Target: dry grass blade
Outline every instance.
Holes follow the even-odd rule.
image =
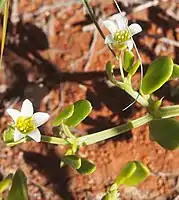
[[[1,49],[0,61],[0,65],[1,67],[2,60],[4,49],[6,36],[7,24],[8,20],[9,6],[9,0],[7,0],[5,3],[4,7],[4,11],[3,24],[3,30],[2,34]]]

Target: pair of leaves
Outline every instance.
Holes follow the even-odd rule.
[[[130,161],[132,162],[128,162],[126,166],[121,170],[120,174],[117,178],[115,182],[118,186],[119,185],[123,184],[129,186],[134,186],[140,183],[148,177],[150,173],[148,168],[143,164],[141,162],[135,161]]]
[[[92,163],[87,160],[88,159],[81,158],[75,155],[67,155],[63,157],[62,158],[62,162],[63,160],[64,164],[66,164],[77,170],[80,174],[89,174],[93,173],[96,169],[96,166]]]
[[[179,147],[179,121],[173,118],[169,118],[167,119],[160,119],[152,120],[149,124],[150,134],[150,138],[155,141],[164,148],[168,150],[173,150]]]
[[[28,200],[27,184],[25,175],[24,175],[23,171],[19,170],[18,169],[14,175],[14,176],[11,174],[7,176],[4,180],[0,182],[0,193],[1,193],[7,189],[11,185],[10,191],[9,191],[8,195],[7,200]]]
[[[125,70],[127,72],[132,76],[135,74],[140,65],[140,61],[138,59],[134,64],[134,56],[133,52],[132,52],[128,50],[127,49],[124,53],[124,60],[123,67]]]
[[[71,127],[72,127],[76,126],[88,116],[92,109],[91,103],[89,101],[85,100],[81,100],[74,103],[75,104],[70,105],[60,112],[59,114],[53,122],[53,126],[58,126],[62,124],[63,123],[68,126]]]
[[[150,94],[156,91],[168,81],[172,75],[173,71],[173,62],[171,58],[165,56],[161,56],[163,57],[156,58],[149,67],[142,81],[142,85],[141,90],[144,95]]]

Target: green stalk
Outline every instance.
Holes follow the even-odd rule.
[[[142,117],[131,121],[125,124],[121,125],[102,131],[88,135],[83,136],[78,138],[79,144],[86,145],[92,144],[108,139],[121,134],[130,130],[141,126],[151,121],[154,118],[149,114],[146,115]],[[175,105],[173,106],[169,106],[161,108],[159,110],[161,118],[167,118],[179,116],[179,105]],[[65,140],[61,138],[54,137],[42,135],[41,137],[41,141],[53,144],[62,145],[68,145],[68,142]]]
[[[66,125],[62,123],[61,125],[63,130],[63,131],[67,137],[72,138],[74,138],[74,136],[69,129],[67,125],[66,127]]]
[[[69,143],[64,139],[56,137],[49,136],[41,135],[41,142],[50,143],[51,144],[64,145],[68,145]]]
[[[175,117],[179,116],[179,105],[175,105],[171,106],[166,106],[159,109],[160,115],[163,117],[161,118],[166,118]]]
[[[130,95],[139,103],[143,106],[146,107],[148,106],[148,104],[147,100],[143,98],[140,94],[132,89],[132,87],[126,86],[124,87],[126,88],[122,88],[119,86],[121,85],[115,85],[123,89]],[[82,0],[82,2],[88,11],[89,14],[91,18],[99,32],[103,39],[105,40],[105,36],[98,23],[94,15],[93,11],[88,2],[88,0]],[[121,77],[123,81],[124,79],[124,74],[123,72],[121,60],[116,56],[114,52],[108,44],[109,51],[110,50],[115,57],[119,62],[119,66],[121,74]]]
[[[152,120],[153,117],[150,115],[148,114],[140,118],[119,126],[102,131],[92,134],[83,136],[79,138],[78,139],[79,143],[85,145],[94,144],[94,143],[102,141],[113,137],[119,135],[132,129],[135,128],[139,127],[147,123]]]
[[[148,107],[149,105],[149,103],[145,98],[140,95],[140,93],[136,92],[138,91],[133,90],[132,86],[129,84],[125,83],[122,85],[122,89],[125,91],[139,103],[144,107]]]
[[[139,127],[147,123],[153,119],[154,118],[150,115],[148,114],[140,118],[133,120],[132,121],[125,124],[102,131],[92,134],[83,136],[78,138],[78,140],[79,144],[84,145],[94,144],[94,143],[102,141],[113,137],[119,135],[132,129],[135,128]],[[42,135],[41,137],[41,141],[53,144],[64,145],[68,144],[69,143],[65,140],[61,138],[46,136]]]
[[[118,60],[120,72],[122,81],[124,82],[124,77],[125,79],[124,74],[122,63],[121,53],[119,53],[119,55],[117,59]]]

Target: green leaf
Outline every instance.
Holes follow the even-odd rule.
[[[128,186],[134,186],[140,183],[146,179],[150,174],[150,172],[148,168],[143,164],[142,163],[137,161],[132,161],[135,163],[136,167],[135,172],[134,170],[134,174],[133,172],[130,177],[126,178],[123,183],[124,184]]]
[[[162,104],[163,99],[165,98],[163,97],[160,99],[155,101],[153,105],[153,110],[157,110]]]
[[[74,110],[73,115],[69,118],[65,120],[64,119],[64,124],[68,126],[72,127],[76,126],[88,116],[92,109],[91,103],[89,101],[85,100],[80,100],[74,103]]]
[[[140,64],[140,60],[138,60],[134,63],[136,64],[133,64],[131,68],[128,69],[130,70],[128,70],[130,75],[133,76],[135,74],[139,67],[141,63]]]
[[[91,174],[96,170],[96,166],[94,164],[83,158],[81,158],[81,167],[78,169],[77,170],[79,173],[84,174]]]
[[[175,64],[173,66],[173,71],[171,76],[170,79],[174,79],[179,78],[179,65]]]
[[[109,193],[108,193],[104,196],[103,196],[102,200],[113,200],[112,197],[113,196]]]
[[[65,152],[65,156],[70,155],[74,154],[73,153],[72,149],[68,149],[66,153]],[[61,159],[60,164],[60,168],[64,167],[66,165]]]
[[[113,74],[113,70],[115,66],[115,64],[114,66],[110,60],[106,65],[106,72],[110,80],[114,85],[115,83],[115,78]]]
[[[7,177],[0,182],[0,193],[2,193],[4,191],[11,185],[13,176],[12,174],[9,174]]]
[[[53,126],[56,126],[54,127],[61,125],[62,122],[63,124],[63,120],[67,119],[73,115],[74,109],[74,105],[72,105],[74,104],[70,105],[63,109],[55,119],[53,122]]]
[[[149,105],[148,110],[154,117],[155,118],[160,118],[161,113],[160,112],[158,109],[159,109],[162,104],[164,97],[162,97],[162,98],[158,100],[154,100],[150,98],[149,101]]]
[[[133,64],[134,60],[134,56],[133,52],[129,51],[130,50],[125,50],[124,54],[124,58],[123,69],[124,67],[125,71],[130,72],[128,70]]]
[[[110,81],[116,86],[120,88],[122,88],[123,85],[124,84],[119,81],[117,81],[114,75],[113,70],[115,66],[115,64],[114,66],[110,60],[106,65],[106,72]]]
[[[178,148],[179,144],[179,121],[173,118],[170,118],[166,119],[153,120],[149,123],[150,135],[151,139],[155,141],[160,145],[166,149],[169,150],[173,150],[177,148]]]
[[[79,169],[81,166],[81,158],[77,157],[79,156],[73,155],[65,155],[67,156],[63,156],[61,160],[66,164],[70,166],[75,169]]]
[[[159,89],[162,85],[168,81],[172,74],[173,68],[173,62],[171,58],[163,56],[164,57],[160,57],[156,59],[155,59],[149,67],[142,81],[142,90],[143,94],[150,94],[154,92]]]
[[[14,127],[10,126],[4,131],[3,136],[3,141],[6,143],[10,143],[14,142],[14,129],[15,131]]]
[[[115,182],[117,185],[123,184],[125,180],[131,176],[135,171],[136,170],[136,166],[135,162],[128,162],[125,167],[121,170],[120,174],[117,178]]]
[[[126,166],[122,169],[120,174],[117,178],[115,182],[118,185],[124,184],[129,186],[133,186],[138,184],[144,180],[148,175],[149,177],[149,171],[147,167],[145,166],[140,162],[134,161],[130,161],[132,162],[128,162]]]
[[[118,200],[119,199],[119,195],[118,191],[114,191],[112,192],[108,193],[110,192],[106,193],[106,195],[101,199],[104,200]]]
[[[14,130],[15,130],[13,126],[10,126],[4,131],[3,136],[3,140],[6,144],[6,145],[10,146],[14,146],[23,142],[24,140],[24,138],[19,141],[15,142],[14,141]]]
[[[27,183],[26,178],[23,172],[24,171],[18,170],[17,170],[13,178],[12,185],[8,195],[7,200],[26,200],[30,199],[28,197],[27,187]]]

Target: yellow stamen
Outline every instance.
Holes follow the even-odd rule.
[[[22,116],[18,118],[16,124],[16,128],[21,132],[25,134],[26,134],[36,129],[36,127],[33,121],[32,117],[24,117]]]
[[[130,34],[129,30],[119,30],[121,31],[117,31],[115,34],[113,39],[118,43],[118,44],[123,43],[130,39]]]

